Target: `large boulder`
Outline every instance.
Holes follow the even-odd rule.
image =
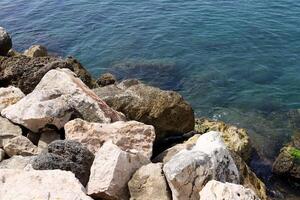
[[[48,125],[53,125],[60,130],[72,117],[77,116],[89,121],[105,123],[109,123],[125,119],[124,115],[112,109],[91,90],[78,78],[76,78],[74,73],[68,69],[55,69],[49,71],[42,79],[33,92],[29,94],[15,104],[8,107],[2,110],[1,114],[15,123],[20,124],[34,132],[37,132]]]
[[[111,85],[94,89],[95,93],[101,98],[110,106],[116,110],[124,113],[128,119],[139,121],[154,126],[156,130],[157,137],[158,139],[174,133],[185,133],[193,130],[194,126],[194,114],[190,105],[178,93],[171,91],[164,91],[154,87],[148,86],[137,81],[131,80],[127,80],[115,85]]]
[[[48,153],[43,153],[37,156],[32,162],[32,167],[37,170],[48,170],[59,169],[68,171],[72,171],[84,186],[86,185],[89,179],[90,169],[94,159],[94,155],[86,148],[81,144],[77,142],[73,141],[63,140],[57,140],[48,145]]]
[[[143,166],[135,172],[135,173],[129,182],[128,185],[130,193],[130,200],[152,200],[156,199],[163,200],[171,200],[171,195],[165,178],[163,174],[162,167],[163,167],[162,163],[150,163],[148,164]]]
[[[31,166],[31,164],[33,160],[36,156],[24,156],[26,157],[20,156],[13,156],[12,158],[6,159],[1,162],[0,163],[0,172],[3,169],[24,169],[28,167],[26,166]]]
[[[174,156],[164,165],[163,170],[172,192],[173,200],[181,200],[179,199],[194,200],[199,199],[199,193],[208,181],[213,179],[224,182],[240,183],[239,173],[234,161],[226,147],[221,137],[219,132],[209,132],[199,137],[196,144],[191,150],[182,150]]]
[[[201,191],[199,195],[200,195],[200,200],[260,200],[251,189],[246,188],[241,185],[229,183],[225,183],[214,180],[210,180]]]
[[[6,30],[2,27],[0,27],[0,56],[6,56],[8,52],[12,47],[12,41],[10,36]]]
[[[3,147],[9,140],[9,139],[19,136],[23,135],[22,134],[22,129],[18,126],[11,123],[8,119],[1,117],[0,118],[0,147]]]
[[[25,50],[24,55],[30,57],[43,57],[47,56],[48,52],[47,54],[47,50],[44,46],[38,45],[34,45],[29,48],[30,49]]]
[[[38,154],[38,148],[26,137],[21,135],[13,138],[8,141],[3,147],[6,154],[11,157],[15,155],[28,156],[30,156]]]
[[[24,56],[16,56],[14,57],[0,57],[0,83],[1,87],[7,87],[12,85],[21,89],[21,91],[27,94],[33,91],[36,86],[47,72],[53,69],[62,68],[67,68],[73,71],[87,86],[91,88],[95,86],[95,84],[91,76],[77,60],[73,58],[69,58],[65,59],[53,57],[42,57],[32,58]]]
[[[136,152],[128,152],[121,150],[118,146],[114,145],[110,140],[104,144],[96,154],[95,159],[91,168],[91,173],[89,181],[87,187],[87,193],[95,199],[112,199],[125,200],[129,199],[129,193],[127,184],[134,173],[138,169],[142,166],[150,162],[147,158],[140,154],[136,154]]]
[[[220,132],[223,139],[229,150],[233,151],[239,155],[246,161],[250,159],[252,149],[250,139],[245,129],[239,128],[235,126],[226,124],[224,122],[211,120],[204,118],[199,118],[201,119],[196,119],[195,126],[195,131],[196,131],[201,134],[211,131],[216,131]]]
[[[85,145],[91,152],[96,153],[100,148],[105,141],[111,140],[120,148],[125,151],[130,150],[135,150],[142,154],[150,159],[152,155],[152,149],[153,143],[155,139],[155,132],[153,126],[134,121],[128,121],[126,122],[120,121],[109,124],[94,123],[90,123],[80,119],[76,119],[69,122],[65,125],[65,135],[66,139],[73,140],[77,141]]]
[[[0,88],[0,112],[5,108],[16,103],[17,102],[25,96],[23,92],[18,88],[11,86],[4,88]]]
[[[32,199],[41,200],[53,200],[64,199],[73,200],[77,199],[84,200],[93,200],[86,195],[84,187],[80,183],[75,177],[73,173],[65,171],[57,170],[46,170],[40,171],[32,170],[28,171],[20,170],[4,169],[0,171],[0,180],[0,199],[7,200],[14,200],[18,199],[27,200],[34,200]]]

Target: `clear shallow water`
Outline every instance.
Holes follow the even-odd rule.
[[[283,143],[287,141],[292,132],[291,125],[292,119],[289,111],[300,107],[300,1],[290,0],[191,0],[187,1],[169,0],[153,0],[149,1],[137,0],[101,0],[49,0],[0,0],[0,26],[6,27],[12,35],[15,49],[24,50],[32,44],[43,44],[51,51],[61,55],[75,55],[96,78],[101,72],[112,71],[122,78],[138,78],[158,87],[179,91],[190,102],[198,115],[219,119],[245,127],[249,130],[254,144],[266,158],[272,160]]]

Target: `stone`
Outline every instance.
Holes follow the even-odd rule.
[[[75,177],[73,173],[65,171],[59,170],[42,170],[44,171],[28,170],[30,171],[20,170],[4,169],[0,171],[0,180],[0,199],[11,200],[17,199],[28,200],[56,200],[60,199],[77,200],[92,200],[86,193],[85,189]]]
[[[10,49],[7,54],[8,57],[19,56],[23,54],[21,53],[20,53],[13,49]]]
[[[238,127],[226,124],[224,122],[211,120],[204,118],[200,118],[202,119],[196,119],[195,126],[195,131],[199,132],[201,134],[211,131],[218,131],[220,132],[223,139],[229,150],[235,152],[239,155],[247,162],[250,158],[252,149],[250,139],[248,135],[246,130]]]
[[[4,150],[0,148],[0,162],[4,159],[5,155],[5,151]]]
[[[8,141],[8,140],[18,136],[21,136],[22,134],[22,130],[19,126],[15,125],[8,120],[8,119],[1,117],[0,118],[0,147],[3,147]]]
[[[145,123],[146,124],[154,126],[156,131],[157,139],[163,138],[174,133],[181,134],[194,130],[194,114],[191,107],[177,92],[160,90],[160,89],[143,84],[137,81],[126,80],[116,85],[111,85],[94,89],[95,93],[109,105],[116,110],[125,114],[127,118],[133,120]]]
[[[251,189],[246,188],[241,185],[229,183],[228,182],[224,183],[214,180],[210,180],[201,191],[199,195],[200,195],[200,200],[260,200]]]
[[[38,147],[41,151],[46,150],[47,150],[49,144],[54,141],[59,140],[60,140],[60,135],[57,131],[49,129],[47,130],[43,130],[41,133],[40,137],[38,141]]]
[[[169,190],[168,185],[164,176],[162,169],[163,166],[162,163],[150,163],[148,164],[143,166],[135,172],[128,184],[129,189],[130,193],[130,200],[152,200],[156,199],[163,200],[171,200],[171,195]]]
[[[13,156],[10,158],[6,159],[1,162],[0,163],[0,172],[3,169],[24,169],[29,165],[31,165],[31,163],[36,156]]]
[[[20,100],[25,96],[23,92],[18,88],[11,86],[10,86],[6,88],[0,88],[0,112],[5,108],[16,103]]]
[[[182,199],[191,200],[199,199],[199,193],[208,181],[213,179],[224,182],[240,183],[239,172],[234,162],[221,137],[219,132],[211,131],[200,136],[195,146],[189,150],[184,149],[182,150],[174,156],[164,165],[163,170],[171,190],[173,200],[178,200]]]
[[[34,159],[32,163],[32,167],[37,170],[48,170],[59,169],[73,172],[80,181],[85,187],[89,179],[90,173],[90,169],[94,159],[94,155],[86,148],[81,144],[77,142],[73,141],[65,140],[57,140],[49,144],[48,148],[48,152],[40,154]]]
[[[113,84],[116,82],[116,78],[113,74],[109,73],[104,73],[106,74],[102,74],[97,81],[97,84],[101,87],[102,87]]]
[[[118,146],[114,145],[111,141],[104,143],[103,145],[95,155],[95,159],[91,168],[91,173],[89,181],[87,187],[87,194],[95,199],[112,199],[125,200],[129,199],[129,193],[127,185],[134,172],[142,166],[150,162],[147,158],[140,154],[136,154],[136,152],[128,152],[121,150]]]
[[[24,55],[30,57],[43,57],[47,56],[48,52],[47,54],[47,50],[44,46],[38,45],[34,45],[29,48],[30,49],[25,50]]]
[[[11,157],[15,155],[28,156],[30,156],[38,154],[38,149],[27,137],[23,136],[18,136],[11,139],[5,144],[4,149],[6,153],[9,157]]]
[[[112,109],[91,90],[78,78],[76,78],[74,73],[68,69],[55,69],[49,71],[42,79],[33,92],[29,94],[18,102],[2,110],[1,114],[12,121],[25,127],[34,132],[37,132],[41,129],[47,126],[52,125],[59,129],[61,129],[73,116],[78,116],[88,121],[106,123],[110,123],[116,121],[125,120],[124,115]]]
[[[95,87],[95,82],[85,68],[75,59],[71,57],[66,59],[59,58],[55,57],[42,57],[32,58],[24,56],[4,57],[0,57],[0,83],[1,87],[15,86],[16,87],[26,94],[31,93],[37,85],[47,72],[53,69],[62,68],[67,68],[74,72],[87,86],[91,88]]]
[[[0,27],[0,56],[6,56],[8,52],[12,47],[12,40],[10,36],[6,30],[2,27]]]
[[[131,150],[135,150],[142,154],[150,159],[152,155],[152,151],[153,143],[155,139],[155,132],[153,126],[134,121],[128,121],[126,122],[120,121],[109,124],[95,123],[90,123],[80,119],[76,119],[67,123],[64,128],[65,130],[65,135],[66,139],[77,141],[85,145],[91,152],[96,153],[100,148],[104,142],[110,140],[120,148],[125,151]]]

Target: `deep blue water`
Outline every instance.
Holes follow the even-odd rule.
[[[283,143],[288,140],[293,131],[291,127],[293,120],[289,112],[300,107],[300,1],[290,0],[175,0],[63,0],[0,0],[0,25],[6,28],[12,35],[15,49],[21,51],[33,44],[43,44],[52,52],[61,56],[73,55],[81,61],[96,78],[101,72],[112,71],[121,78],[138,78],[158,87],[179,91],[192,105],[197,115],[220,119],[247,128],[255,145],[263,155],[272,160]]]

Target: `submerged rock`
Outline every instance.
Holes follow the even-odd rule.
[[[128,185],[130,193],[130,200],[153,200],[157,199],[162,200],[171,200],[171,195],[165,178],[162,169],[163,165],[160,163],[152,164],[154,163],[150,163],[148,164],[143,166],[135,172],[135,173],[129,182]]]
[[[104,73],[106,74],[102,74],[97,81],[97,84],[101,87],[102,87],[113,84],[116,82],[116,78],[113,74],[109,73]]]
[[[77,60],[73,58],[69,58],[65,59],[53,57],[42,57],[32,58],[24,56],[17,56],[13,57],[0,57],[0,83],[1,87],[15,86],[21,89],[21,91],[27,94],[33,91],[36,86],[47,72],[53,69],[62,68],[67,68],[73,71],[87,86],[91,88],[95,86],[95,84],[91,76]]]
[[[4,145],[4,149],[6,154],[11,157],[15,155],[28,156],[30,156],[38,154],[38,148],[26,137],[21,135],[8,140],[8,142]]]
[[[125,151],[132,150],[136,151],[142,154],[150,159],[152,155],[152,151],[153,143],[155,139],[155,132],[153,126],[134,121],[128,121],[126,122],[120,121],[109,124],[94,123],[90,123],[80,119],[76,119],[69,122],[65,125],[65,135],[66,139],[74,140],[79,142],[85,145],[91,152],[96,153],[100,148],[104,142],[110,140],[120,148]]]
[[[15,125],[8,120],[8,119],[1,117],[0,118],[0,147],[3,147],[8,141],[8,140],[18,136],[21,136],[22,134],[22,130],[19,126]]]
[[[246,188],[241,185],[234,184],[226,182],[226,183],[221,182],[214,180],[210,180],[201,191],[199,194],[200,196],[200,200],[259,200],[259,199],[251,189]]]
[[[30,49],[25,50],[24,55],[30,57],[43,57],[47,56],[48,52],[47,54],[47,50],[44,46],[38,45],[34,45],[29,48]]]
[[[171,91],[164,91],[154,87],[148,86],[137,81],[127,80],[117,85],[113,85],[97,88],[93,91],[110,106],[116,110],[124,113],[128,119],[139,121],[154,126],[156,130],[157,137],[158,139],[174,133],[180,133],[182,134],[193,130],[194,126],[194,114],[190,105],[178,93]]]
[[[75,177],[73,173],[65,171],[57,170],[46,170],[40,171],[32,170],[28,171],[20,170],[2,169],[4,170],[0,170],[0,180],[5,180],[0,182],[0,199],[11,200],[15,199],[30,200],[36,199],[40,200],[59,199],[66,199],[73,200],[77,199],[84,200],[93,200],[85,194],[85,189]]]
[[[122,150],[110,141],[104,143],[104,144],[96,154],[95,159],[92,166],[90,178],[87,187],[87,193],[95,199],[112,199],[125,200],[129,199],[129,193],[127,184],[130,179],[136,170],[145,164],[150,163],[148,159],[142,155],[131,152],[127,152]]]
[[[20,100],[25,96],[23,92],[18,88],[11,86],[10,86],[6,88],[0,88],[0,112],[5,108],[16,103]]]
[[[6,56],[8,52],[12,47],[12,41],[10,36],[6,30],[2,27],[0,27],[0,56]]]
[[[36,132],[48,125],[53,125],[60,130],[74,115],[89,121],[107,123],[121,120],[125,120],[124,115],[112,109],[103,101],[79,79],[75,77],[75,74],[68,69],[55,69],[49,71],[42,79],[33,92],[29,94],[18,102],[2,110],[1,114],[15,123],[20,124],[34,132]]]
[[[0,162],[0,172],[3,169],[25,169],[29,164],[30,166],[33,160],[36,156],[12,156],[11,158],[3,160],[4,161]]]

